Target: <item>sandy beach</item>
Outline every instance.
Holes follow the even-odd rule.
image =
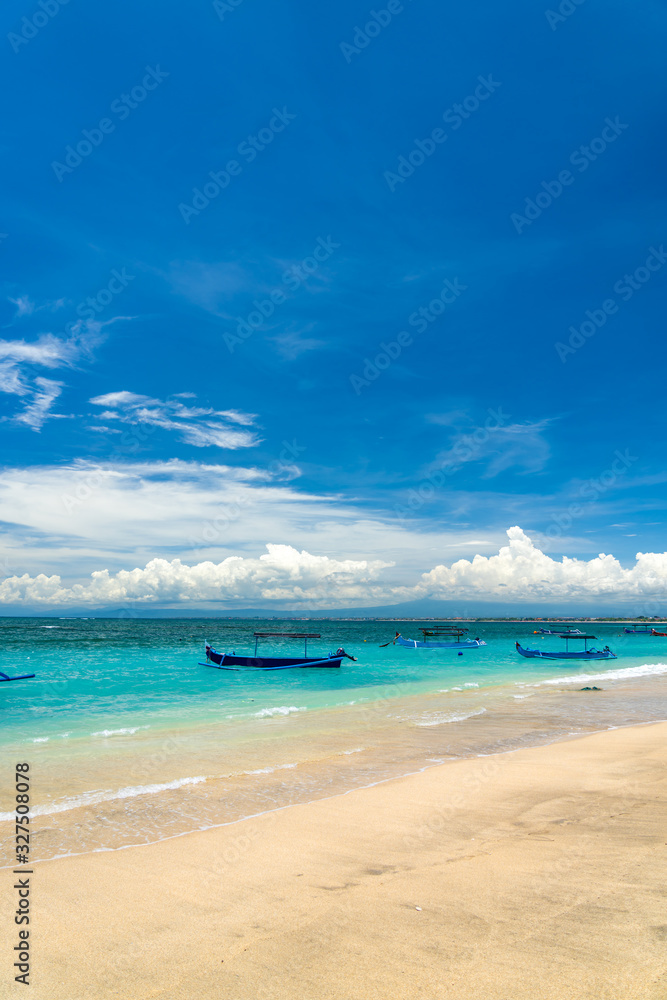
[[[42,1000],[228,998],[232,1000],[425,997],[464,1000],[658,999],[667,995],[666,922],[664,898],[667,815],[667,722],[605,732],[538,748],[449,763],[365,789],[147,846],[39,863],[34,866],[31,931],[31,995]],[[5,872],[2,940],[14,943],[13,893]],[[6,976],[5,996],[19,995],[20,986]]]

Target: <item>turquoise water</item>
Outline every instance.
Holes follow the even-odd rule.
[[[221,823],[292,802],[332,794],[457,756],[546,742],[574,733],[667,717],[664,689],[667,672],[667,638],[622,635],[618,626],[594,625],[598,648],[608,644],[619,656],[615,661],[544,661],[524,659],[515,652],[514,641],[555,650],[563,645],[560,639],[533,635],[534,624],[472,623],[470,635],[482,637],[488,645],[471,651],[424,651],[380,646],[398,632],[419,639],[419,623],[375,621],[142,620],[0,618],[0,669],[9,674],[36,672],[35,680],[0,685],[2,759],[29,759],[35,778],[38,857],[146,842]],[[199,666],[207,639],[219,650],[253,653],[252,631],[283,629],[321,632],[322,639],[309,641],[309,655],[325,654],[342,644],[359,662],[344,661],[341,669],[235,673]],[[302,652],[302,642],[264,639],[263,651],[288,654]],[[594,685],[604,691],[585,694],[579,688]]]

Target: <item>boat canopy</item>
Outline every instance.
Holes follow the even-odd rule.
[[[299,639],[321,638],[321,634],[311,633],[285,632],[255,632],[252,636],[256,638],[281,637]]]
[[[252,635],[255,639],[255,656],[257,656],[257,651],[259,638],[279,638],[300,639],[304,640],[304,656],[307,656],[307,643],[308,639],[317,639],[321,638],[320,634],[316,633],[284,632],[256,632]]]

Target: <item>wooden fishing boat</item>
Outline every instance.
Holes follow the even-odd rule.
[[[653,636],[666,637],[667,637],[667,632],[661,632],[654,629],[652,629],[650,634]]]
[[[4,682],[20,680],[34,678],[35,674],[12,676],[10,676],[0,671],[0,682]]]
[[[559,636],[565,634],[566,632],[570,635],[583,635],[580,629],[572,628],[565,628],[558,630],[550,630],[542,628],[538,630],[534,630],[533,634],[555,635]]]
[[[632,627],[624,627],[624,633],[627,634],[648,635],[653,634],[653,625],[649,623],[643,624],[636,624],[632,623]]]
[[[559,651],[555,652],[527,647],[522,647],[518,641],[515,643],[516,649],[522,656],[530,658],[565,659],[617,659],[616,655],[607,646],[602,650],[587,647],[587,641],[596,637],[592,635],[563,633],[559,637],[565,639],[566,647],[565,651]],[[584,650],[569,651],[569,643],[571,639],[584,640]]]
[[[420,629],[423,636],[422,640],[406,639],[398,632],[390,644],[401,646],[405,648],[434,650],[441,649],[474,649],[487,644],[478,638],[470,639],[464,637],[469,630],[453,626],[432,626]]]
[[[307,639],[321,639],[320,634],[305,633],[257,632],[253,635],[255,639],[255,656],[238,656],[234,653],[220,653],[206,642],[206,662],[199,665],[237,671],[242,670],[278,670],[296,668],[340,668],[343,657],[355,660],[340,647],[335,654],[330,652],[326,657],[307,657]],[[257,656],[259,638],[284,638],[304,640],[304,655],[292,657]]]

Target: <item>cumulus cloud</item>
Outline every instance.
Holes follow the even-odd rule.
[[[93,571],[87,582],[68,584],[58,575],[8,575],[0,585],[0,602],[7,605],[60,606],[110,606],[131,602],[148,605],[219,604],[230,606],[260,602],[312,608],[367,606],[429,597],[443,600],[464,599],[571,602],[610,598],[621,601],[662,597],[667,586],[667,553],[637,553],[635,565],[625,569],[614,556],[602,554],[588,561],[568,558],[557,561],[541,552],[519,526],[507,530],[509,544],[490,557],[480,555],[456,561],[450,566],[440,565],[425,573],[414,586],[386,576],[395,563],[380,559],[356,559],[313,554],[286,544],[266,544],[266,553],[258,557],[231,555],[219,562],[207,560],[191,564],[180,559],[153,558],[142,568]]]
[[[190,567],[179,560],[153,559],[144,568],[110,574],[107,569],[94,572],[89,583],[64,586],[59,575],[31,577],[27,574],[9,577],[0,584],[0,602],[55,605],[80,604],[102,605],[132,602],[144,603],[264,601],[288,601],[321,604],[333,601],[357,601],[368,598],[368,586],[389,563],[378,561],[340,560],[299,551],[288,545],[268,544],[266,553],[257,558],[229,557],[219,563],[203,562]]]
[[[249,427],[256,421],[256,415],[234,410],[219,411],[209,407],[186,406],[181,400],[185,398],[196,398],[192,393],[181,393],[164,401],[125,390],[100,395],[89,399],[93,405],[107,408],[98,415],[105,420],[115,420],[132,425],[142,424],[178,432],[179,440],[197,447],[214,446],[231,450],[253,447],[259,444],[261,440],[254,431],[240,430],[238,426]]]
[[[667,553],[637,553],[635,565],[625,569],[614,556],[601,553],[590,561],[564,557],[559,562],[540,550],[520,527],[515,526],[507,530],[509,545],[501,547],[498,554],[488,557],[477,555],[471,560],[461,559],[448,566],[440,564],[424,575],[416,590],[421,594],[441,599],[467,597],[507,600],[590,600],[596,597],[615,597],[624,600],[640,597],[664,596],[667,585]]]

